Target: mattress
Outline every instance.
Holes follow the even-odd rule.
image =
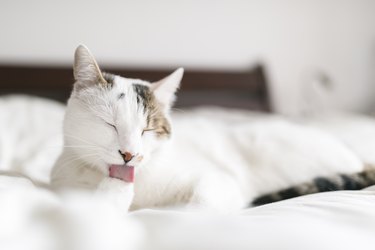
[[[122,213],[110,204],[87,193],[73,192],[58,196],[47,189],[35,184],[48,183],[50,170],[62,147],[62,123],[65,107],[55,102],[28,96],[10,96],[0,98],[0,249],[165,249],[333,249],[374,249],[373,240],[375,229],[375,188],[371,187],[365,190],[328,192],[301,197],[254,208],[250,208],[230,214],[222,214],[197,210],[187,210],[183,208],[144,209],[126,214]],[[364,163],[375,164],[375,122],[374,118],[353,114],[332,114],[322,117],[314,117],[293,122],[325,131],[336,138]],[[210,123],[214,119],[229,124],[251,121],[278,121],[285,118],[244,111],[207,107],[173,114],[177,126],[183,126],[193,118],[202,123]]]

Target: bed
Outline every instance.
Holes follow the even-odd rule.
[[[2,79],[1,94],[18,93],[0,97],[0,230],[0,249],[181,249],[372,249],[375,229],[375,188],[358,191],[348,191],[330,192],[306,196],[228,214],[220,214],[204,211],[189,211],[182,209],[144,209],[124,215],[109,204],[86,193],[67,193],[61,197],[35,184],[48,182],[50,170],[62,147],[61,126],[65,107],[61,101],[67,96],[72,84],[68,69],[44,69],[21,67],[0,67]],[[181,98],[174,116],[177,126],[182,126],[194,118],[205,124],[215,121],[240,123],[263,120],[286,120],[281,116],[263,113],[271,111],[264,74],[261,66],[245,72],[188,72],[183,83],[190,86],[181,88]],[[375,164],[375,119],[355,114],[335,114],[296,120],[292,122],[324,131],[334,137],[362,162]],[[118,72],[138,73],[140,77],[153,80],[167,74],[165,70],[114,70]],[[41,75],[45,70],[59,75],[56,85],[46,85],[53,79]],[[204,85],[206,81],[223,85],[217,89],[214,84]],[[198,105],[207,106],[191,108]]]

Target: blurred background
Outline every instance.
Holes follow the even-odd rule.
[[[0,65],[8,67],[28,66],[33,67],[71,67],[74,50],[81,43],[86,44],[96,57],[101,66],[125,69],[160,69],[171,70],[178,67],[185,67],[187,71],[234,72],[243,72],[260,63],[263,67],[270,101],[273,111],[289,115],[296,115],[333,109],[363,112],[373,112],[375,108],[375,0],[258,0],[192,1],[182,0],[142,1],[113,0],[101,1],[85,0],[79,1],[35,0],[31,1],[11,0],[2,0],[0,4]],[[4,87],[4,79],[10,79],[9,71],[2,71],[0,87]],[[12,78],[18,77],[15,73]]]

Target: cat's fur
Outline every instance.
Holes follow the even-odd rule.
[[[340,174],[328,177],[318,177],[314,178],[312,182],[308,182],[304,183],[281,190],[271,193],[260,196],[253,200],[251,204],[255,206],[263,205],[269,203],[283,200],[293,198],[304,195],[316,193],[321,192],[336,191],[341,190],[359,190],[370,186],[375,185],[375,170],[373,166],[369,166],[368,169],[363,170],[363,171],[350,174]]]
[[[200,150],[212,155],[219,148],[228,155],[224,164],[210,164],[195,158],[194,151],[182,150],[172,143],[173,131],[169,113],[183,74],[183,69],[178,69],[166,78],[154,83],[117,76],[101,72],[95,60],[86,47],[78,46],[75,55],[74,72],[75,80],[74,89],[68,103],[64,123],[64,150],[53,168],[51,181],[54,188],[87,189],[109,198],[124,209],[167,206],[183,204],[217,209],[226,211],[243,208],[257,196],[309,180],[321,174],[350,173],[361,171],[363,167],[362,163],[343,146],[331,138],[309,130],[302,129],[297,126],[286,129],[293,130],[295,136],[289,137],[282,125],[273,130],[272,125],[262,138],[249,134],[251,130],[245,128],[242,134],[238,135],[238,144],[248,144],[248,159],[246,167],[238,163],[247,160],[230,157],[237,149],[226,146],[225,137],[218,135],[210,135],[210,127],[206,138],[202,138],[202,144],[207,143]],[[124,164],[124,158],[118,151],[130,151],[135,156],[126,164],[135,166],[135,180],[133,184],[109,176],[109,165],[114,164]],[[336,148],[336,156],[317,150],[324,146]],[[195,132],[193,126],[179,132],[187,134]],[[320,158],[319,162],[313,164],[309,158]],[[267,136],[273,136],[273,140],[268,140]],[[283,163],[278,159],[284,157]]]

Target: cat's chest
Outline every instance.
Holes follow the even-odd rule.
[[[178,171],[173,171],[173,169],[158,168],[155,166],[150,172],[149,169],[139,172],[136,176],[134,190],[134,197],[131,209],[132,210],[148,207],[161,207],[170,206],[187,202],[190,197],[188,195],[190,188],[188,187],[192,186],[191,175],[187,173],[178,174]]]

